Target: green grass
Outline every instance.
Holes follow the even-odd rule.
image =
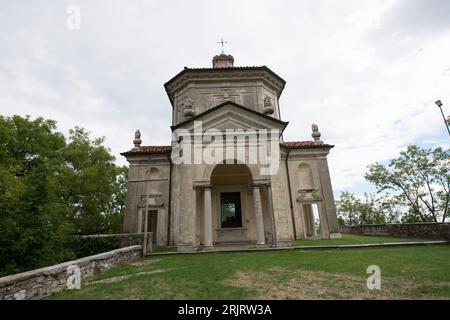
[[[371,299],[438,298],[450,299],[450,245],[430,245],[423,246],[310,251],[291,250],[260,252],[232,253],[215,253],[151,257],[139,260],[143,265],[122,264],[97,277],[95,281],[120,276],[129,276],[114,283],[83,283],[81,290],[66,291],[60,294],[49,297],[49,299],[260,299],[273,298],[277,299],[322,298],[329,299],[338,298],[342,299],[353,298]],[[382,290],[372,291],[367,289],[366,282],[368,276],[366,272],[368,265],[377,265],[381,268]],[[138,274],[157,270],[161,272],[156,273]]]
[[[177,248],[175,247],[159,246],[158,247],[154,247],[152,252],[155,253],[172,252],[176,252],[177,250]]]
[[[413,238],[385,237],[387,236],[367,236],[348,234],[343,234],[341,239],[327,240],[295,240],[293,243],[294,246],[307,246],[330,245],[335,245],[358,244],[381,243],[403,242],[420,241],[429,241],[429,239]]]

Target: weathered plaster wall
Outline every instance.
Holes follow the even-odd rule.
[[[261,81],[239,81],[235,80],[231,82],[227,81],[218,83],[192,83],[175,94],[175,105],[173,113],[173,126],[188,119],[183,113],[185,108],[184,105],[188,99],[192,100],[194,109],[196,114],[202,113],[226,101],[232,101],[253,110],[263,112],[263,101],[265,97],[269,97],[273,104],[274,110],[273,117],[279,119],[278,108],[278,100],[276,92]]]
[[[139,223],[138,204],[142,202],[146,194],[150,194],[152,197],[159,196],[155,198],[150,198],[151,204],[149,210],[158,210],[157,227],[158,227],[156,237],[158,245],[166,245],[167,241],[169,217],[169,199],[170,161],[165,153],[161,155],[146,155],[131,157],[127,158],[130,163],[128,181],[128,189],[126,199],[126,206],[124,220],[124,233],[132,233],[141,232],[138,229]],[[161,203],[162,206],[153,206],[156,202]]]
[[[311,203],[317,203],[319,206],[319,212],[321,224],[322,237],[327,238],[332,234],[339,234],[336,214],[336,210],[334,201],[331,181],[326,157],[329,151],[325,148],[323,149],[294,149],[289,151],[288,160],[288,167],[294,218],[295,219],[296,235],[296,239],[304,239],[306,235],[305,214],[306,214],[301,202],[297,201],[302,191],[315,190],[309,194],[317,198],[309,199]]]

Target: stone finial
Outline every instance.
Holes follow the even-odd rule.
[[[140,147],[141,143],[142,143],[140,130],[139,129],[135,131],[135,137],[133,141],[135,147],[138,148]]]
[[[274,113],[274,109],[271,98],[267,96],[264,98],[264,102],[263,113],[266,115],[270,115]]]
[[[323,141],[320,140],[321,134],[319,131],[318,125],[316,124],[312,124],[312,137],[314,138],[314,142],[317,144],[323,144]]]
[[[217,55],[213,57],[213,68],[229,68],[234,66],[234,59],[232,55],[227,55],[223,53],[219,54],[221,55]]]
[[[188,98],[186,102],[184,104],[184,109],[183,113],[186,118],[191,118],[195,115],[195,111],[193,106],[193,102],[192,99]]]

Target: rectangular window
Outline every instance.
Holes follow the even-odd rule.
[[[237,228],[242,227],[241,200],[240,192],[226,192],[220,194],[221,223],[221,228]]]

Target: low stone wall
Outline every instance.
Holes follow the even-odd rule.
[[[340,229],[342,233],[365,235],[372,235],[389,236],[400,237],[423,238],[438,240],[450,240],[450,223],[406,223],[404,224],[381,224],[365,225],[345,226],[341,226]]]
[[[125,233],[121,234],[108,234],[88,235],[84,235],[78,236],[76,237],[85,238],[118,238],[119,240],[119,245],[121,248],[140,244],[141,246],[143,242],[144,234],[142,233]]]
[[[135,245],[71,261],[43,268],[25,272],[0,278],[0,300],[11,300],[38,299],[56,293],[62,292],[68,288],[74,276],[78,272],[82,285],[84,280],[91,278],[98,274],[107,270],[120,263],[130,261],[141,256],[142,252],[142,245]]]

